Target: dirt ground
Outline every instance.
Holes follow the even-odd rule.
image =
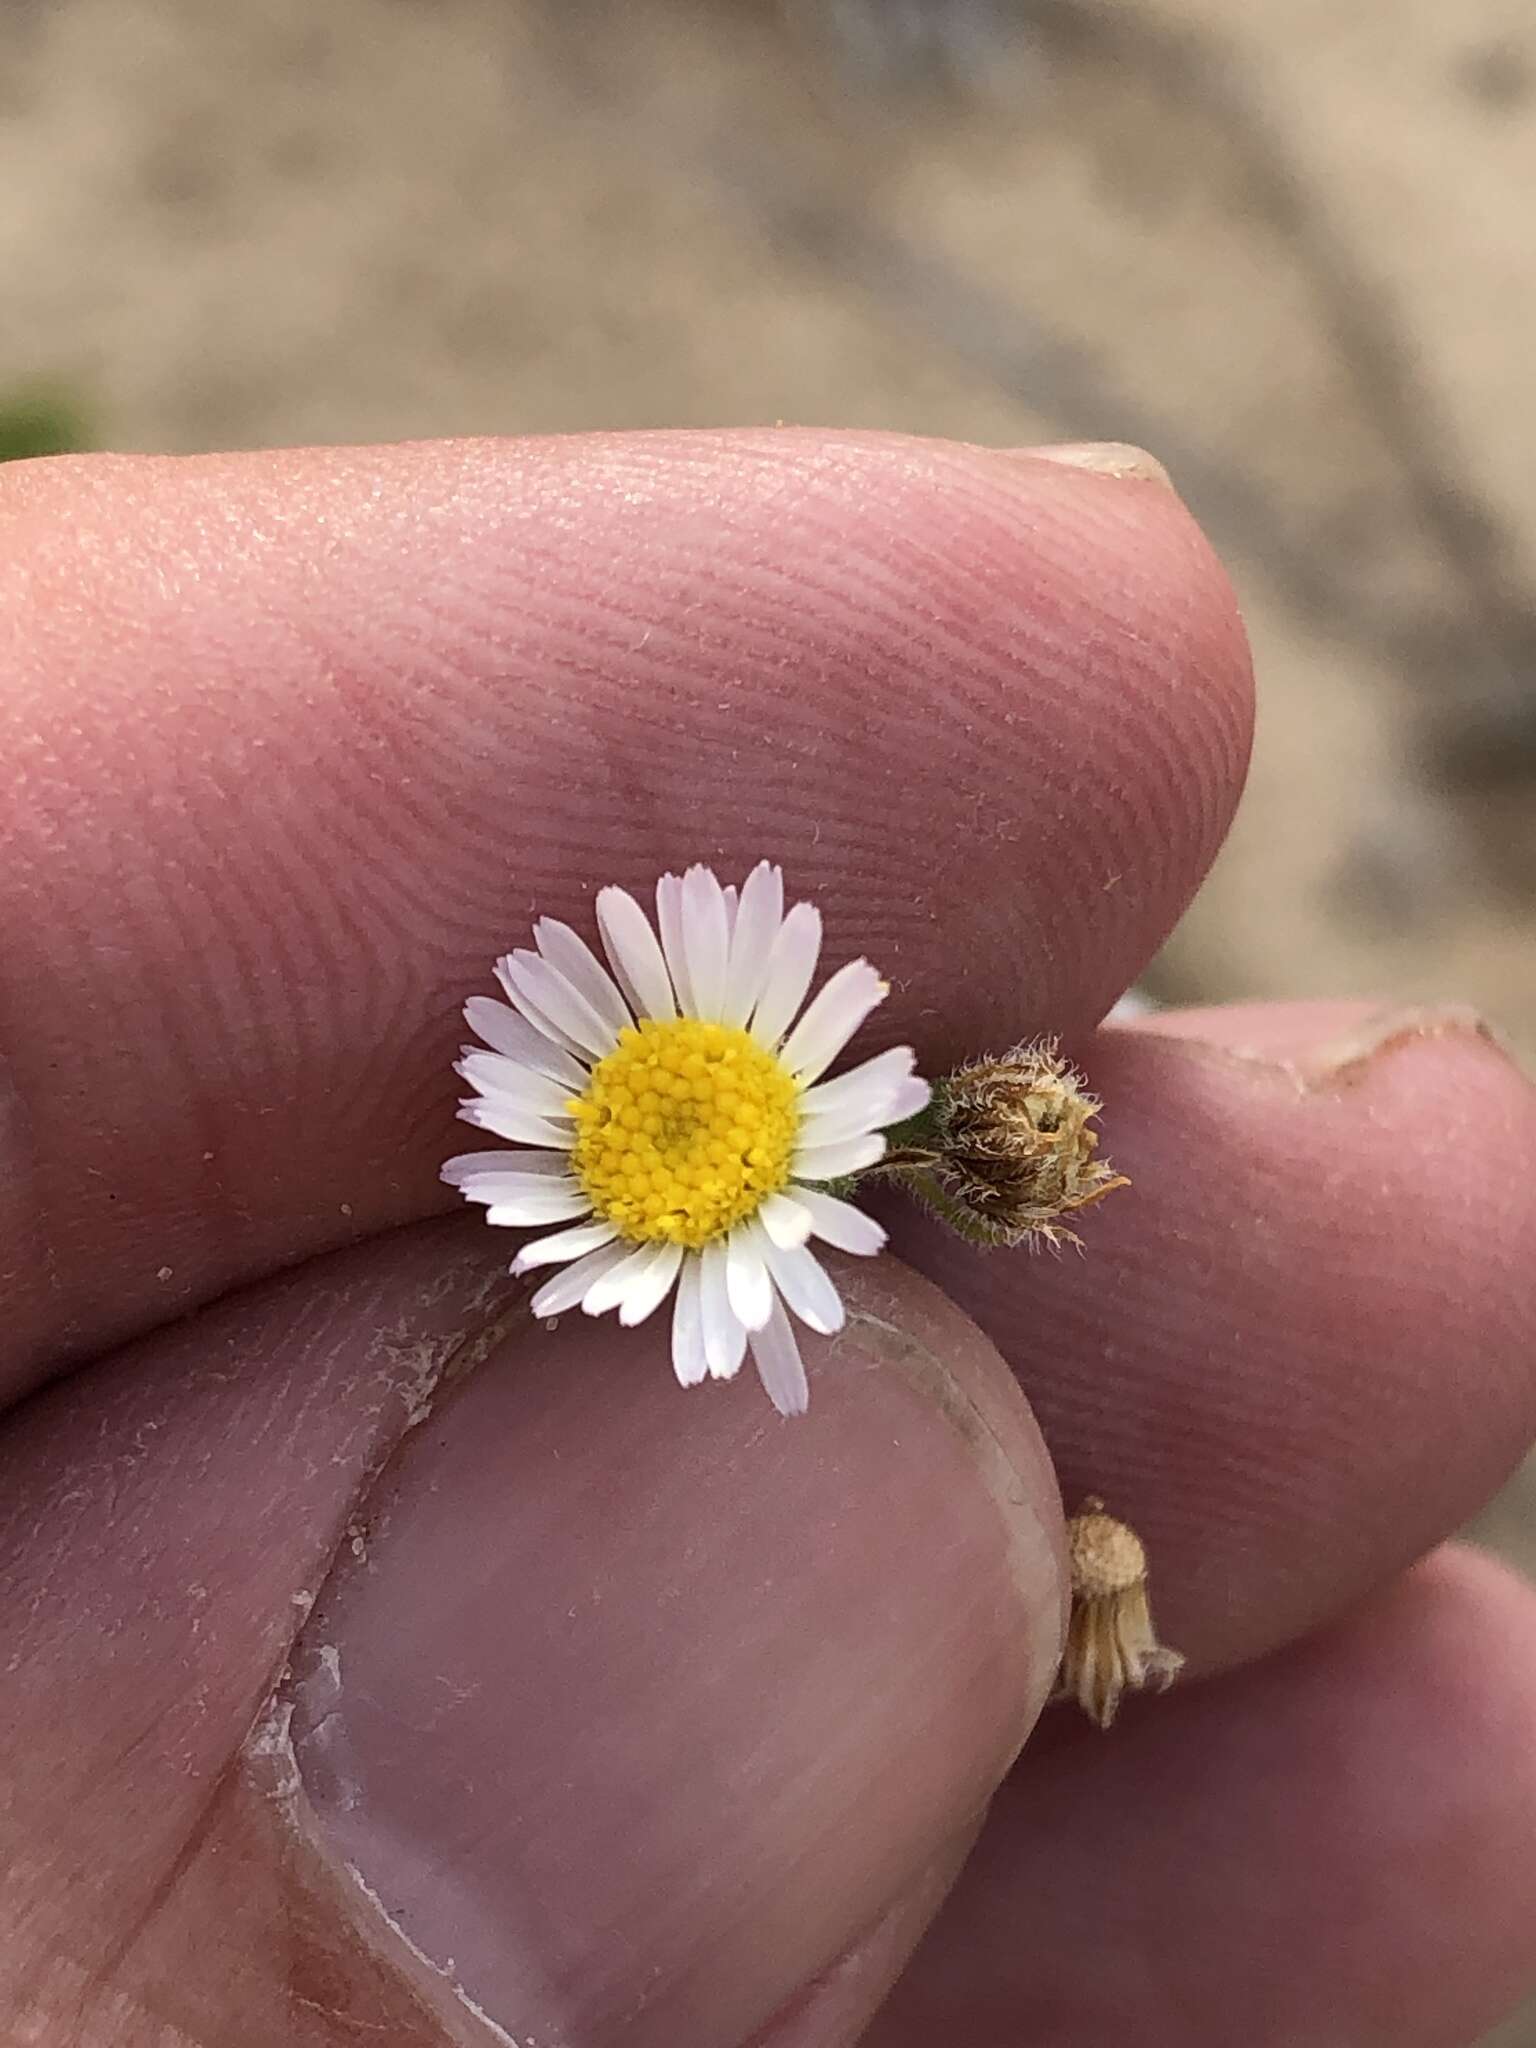
[[[999,443],[1087,437],[1141,440],[1161,454],[1222,548],[1242,591],[1264,693],[1253,779],[1228,851],[1148,982],[1163,1000],[1364,992],[1472,999],[1536,1062],[1536,288],[1530,197],[1536,186],[1536,19],[1522,0],[1247,0],[524,0],[243,0],[14,0],[0,68],[0,391],[35,382],[81,396],[106,446],[166,449],[592,427],[775,421],[892,427]],[[1510,1488],[1482,1532],[1536,1570],[1536,1477]],[[1499,2038],[1536,2043],[1536,2016]]]

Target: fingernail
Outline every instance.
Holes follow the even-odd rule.
[[[1198,1014],[1188,1021],[1177,1011],[1159,1013],[1140,1027],[1189,1049],[1191,1057],[1245,1064],[1270,1077],[1283,1076],[1303,1092],[1338,1091],[1364,1080],[1385,1061],[1413,1048],[1444,1041],[1486,1050],[1524,1075],[1520,1058],[1505,1033],[1472,1005],[1450,1002],[1377,1006],[1364,1003],[1265,1005]]]
[[[1171,490],[1174,486],[1169,472],[1155,456],[1133,444],[1113,442],[1091,442],[1046,445],[1019,451],[1033,458],[1089,471],[1114,478],[1157,483]]]
[[[669,2048],[681,2039],[750,2039],[870,1928],[986,1804],[1049,1690],[1060,1640],[1059,1507],[1044,1447],[1000,1357],[945,1297],[891,1261],[839,1266],[851,1321],[839,1338],[806,1345],[814,1395],[805,1420],[778,1419],[748,1378],[684,1392],[670,1379],[664,1327],[628,1332],[576,1318],[509,1338],[407,1441],[367,1505],[366,1556],[345,1553],[304,1628],[291,1687],[293,1753],[316,1829],[382,1915],[486,2016],[518,2038],[581,2040],[584,2048]]]

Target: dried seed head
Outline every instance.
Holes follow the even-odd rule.
[[[1105,1598],[1129,1591],[1147,1579],[1147,1562],[1144,1544],[1130,1527],[1105,1513],[1101,1502],[1091,1497],[1068,1523],[1068,1550],[1072,1597],[1077,1600]]]
[[[1060,1056],[1054,1042],[1040,1042],[961,1068],[943,1084],[938,1136],[938,1171],[950,1196],[973,1218],[987,1241],[1015,1245],[1031,1237],[1053,1243],[1076,1237],[1059,1220],[1128,1182],[1097,1156],[1098,1135],[1090,1126],[1102,1108],[1079,1074]]]
[[[1157,1642],[1148,1600],[1146,1551],[1133,1529],[1105,1513],[1103,1502],[1091,1497],[1067,1524],[1072,1606],[1057,1698],[1072,1697],[1101,1729],[1111,1726],[1123,1692],[1151,1686],[1165,1690],[1183,1666],[1183,1656]]]

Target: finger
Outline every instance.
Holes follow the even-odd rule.
[[[890,1262],[848,1273],[849,1330],[809,1345],[816,1427],[784,1424],[746,1383],[686,1393],[670,1380],[663,1333],[584,1322],[533,1332],[477,1230],[438,1222],[265,1284],[29,1401],[10,1418],[0,1466],[0,1617],[9,1651],[0,1693],[1,2020],[83,2040],[145,2015],[226,2048],[310,2047],[377,2035],[408,2048],[485,2039],[475,2009],[514,2037],[680,2048],[748,2037],[830,1975],[867,2012],[902,1963],[1051,1684],[1062,1628],[1059,1507],[1037,1434],[1004,1366],[950,1304]]]
[[[1134,974],[1182,909],[1225,829],[1247,750],[1247,662],[1228,586],[1169,491],[1039,459],[889,437],[779,434],[583,439],[167,461],[116,459],[35,466],[4,483],[4,751],[18,779],[0,893],[8,1094],[0,1237],[14,1263],[4,1361],[12,1385],[306,1253],[443,1206],[460,1003],[540,910],[590,926],[592,891],[610,878],[640,888],[694,856],[737,870],[769,853],[827,910],[829,961],[867,952],[898,983],[881,1028],[937,1060],[1047,1023],[1090,1022]]]
[[[958,1888],[866,2041],[874,2048],[959,2039],[972,2048],[1075,2048],[1122,2038],[1148,2048],[1346,2042],[1353,2048],[1456,2048],[1477,2038],[1536,1984],[1536,1594],[1486,1558],[1456,1549],[1441,1553],[1329,1634],[1212,1686],[1130,1716],[1108,1741],[1083,1725],[1026,1757],[1003,1791]]]
[[[1155,1609],[1163,1636],[1206,1669],[1251,1658],[1318,1625],[1460,1526],[1506,1477],[1536,1434],[1536,1366],[1529,1335],[1536,1306],[1536,1090],[1463,1012],[1410,1012],[1364,1020],[1356,1009],[1196,1013],[1185,1024],[1103,1032],[1091,1061],[1110,1154],[1133,1182],[1082,1219],[1085,1252],[1056,1257],[973,1251],[897,1205],[888,1211],[895,1245],[969,1311],[1008,1357],[1040,1419],[1069,1503],[1098,1492],[1146,1537],[1153,1561]]]

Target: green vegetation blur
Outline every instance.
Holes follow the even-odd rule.
[[[26,392],[0,396],[0,462],[75,452],[86,449],[91,443],[78,408],[59,395],[43,392]]]

